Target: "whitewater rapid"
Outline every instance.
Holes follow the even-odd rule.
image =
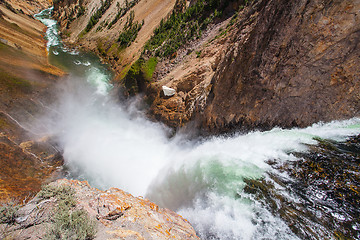
[[[266,162],[273,159],[284,162],[297,160],[292,152],[304,152],[308,150],[308,145],[317,144],[316,138],[340,141],[360,133],[360,119],[353,119],[328,123],[319,123],[304,129],[295,128],[288,130],[277,128],[265,132],[257,131],[229,136],[214,137],[207,139],[190,140],[179,134],[169,139],[170,130],[161,124],[148,121],[138,106],[141,104],[138,99],[120,105],[109,96],[111,73],[100,63],[77,52],[71,51],[62,45],[57,33],[56,21],[49,19],[51,8],[35,16],[48,26],[47,35],[50,57],[58,60],[65,69],[70,69],[70,76],[60,84],[56,103],[50,106],[53,110],[39,118],[36,127],[39,134],[55,136],[62,149],[68,176],[88,180],[92,185],[100,188],[117,187],[129,192],[134,195],[146,197],[163,207],[173,209],[191,222],[202,239],[298,239],[280,217],[272,215],[268,209],[254,199],[252,195],[243,191],[246,184],[244,179],[257,179],[268,178],[266,173],[275,171]],[[281,191],[281,186],[275,186]]]

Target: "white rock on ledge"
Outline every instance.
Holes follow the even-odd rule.
[[[176,91],[177,90],[164,86],[162,86],[162,89],[164,93],[164,95],[169,97],[175,95]]]

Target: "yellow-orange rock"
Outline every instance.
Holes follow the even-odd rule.
[[[55,187],[66,186],[70,186],[75,192],[76,208],[85,210],[89,215],[89,217],[96,221],[96,227],[97,231],[95,239],[177,239],[199,239],[196,235],[195,231],[188,221],[173,211],[160,207],[146,199],[139,197],[135,197],[128,193],[116,188],[110,188],[109,190],[103,191],[93,188],[85,181],[61,179],[50,184]],[[0,225],[0,230],[7,228],[10,236],[15,236],[15,239],[42,239],[46,233],[46,230],[51,222],[51,217],[56,210],[57,204],[56,196],[48,199],[35,198],[29,202],[18,211],[21,215],[14,226]]]

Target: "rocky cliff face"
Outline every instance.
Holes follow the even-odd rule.
[[[1,0],[0,2],[6,5],[16,11],[18,11],[29,16],[31,16],[37,13],[46,8],[49,8],[52,4],[52,0],[36,0],[32,1],[14,0]]]
[[[4,238],[19,239],[41,239],[45,237],[59,239],[169,239],[199,239],[188,221],[170,210],[161,208],[145,199],[135,197],[125,192],[115,188],[103,191],[90,187],[87,182],[83,182],[71,180],[58,180],[43,188],[37,196],[24,206],[16,208],[11,214],[6,214],[7,218],[2,217],[0,225],[1,232],[0,237]],[[75,223],[79,218],[82,222]]]
[[[205,111],[197,114],[205,128],[217,131],[227,130],[235,128],[270,128],[276,126],[286,127],[299,126],[303,127],[318,121],[328,121],[359,116],[360,97],[358,92],[360,80],[357,68],[360,63],[359,55],[360,25],[359,11],[360,3],[352,0],[327,2],[314,0],[293,2],[289,1],[276,0],[272,1],[255,1],[251,7],[242,11],[234,33],[231,37],[233,44],[227,49],[218,66],[211,82],[212,88],[207,101]]]
[[[201,54],[187,56],[181,60],[173,60],[175,67],[168,67],[168,72],[151,85],[150,92],[155,100],[151,106],[151,112],[157,119],[165,122],[174,127],[180,126],[192,119],[197,122],[197,126],[206,132],[215,133],[232,131],[236,129],[247,130],[256,128],[267,129],[277,126],[283,127],[306,126],[316,122],[350,118],[359,115],[359,79],[359,75],[356,69],[359,64],[359,13],[360,6],[357,1],[333,1],[326,3],[314,0],[293,2],[285,1],[254,1],[239,11],[236,23],[232,26],[228,25],[225,37],[220,31],[215,39],[211,38],[201,42],[192,49]],[[171,99],[161,95],[161,84],[176,89],[176,94]],[[209,34],[214,34],[216,27],[208,30]],[[225,21],[221,28],[226,28]],[[160,73],[163,69],[157,68]]]
[[[315,122],[349,118],[359,115],[359,75],[356,68],[359,64],[359,3],[354,0],[323,2],[319,0],[314,0],[291,2],[280,0],[258,1],[232,1],[223,16],[216,18],[202,31],[202,35],[183,45],[169,57],[158,57],[154,73],[147,79],[140,74],[134,78],[132,83],[126,80],[125,84],[145,94],[145,98],[150,106],[150,116],[173,127],[181,127],[194,120],[199,128],[207,132],[215,133],[232,131],[236,129],[247,130],[256,128],[267,129],[277,126],[284,127],[307,126]],[[160,21],[155,21],[148,30],[148,16],[136,8],[143,9],[149,4],[161,9],[162,5],[156,5],[157,1],[140,1],[135,5],[135,19],[145,19],[145,23],[138,34],[145,37],[137,37],[135,43],[124,49],[115,52],[116,47],[106,40],[104,45],[97,45],[97,52],[107,58],[117,71],[120,80],[124,77],[130,66],[139,55],[142,47]],[[110,7],[96,26],[82,38],[78,38],[80,32],[75,23],[70,24],[70,39],[78,40],[80,44],[95,44],[99,36],[109,40],[117,37],[124,23],[111,30],[102,27],[101,22],[106,25],[106,19],[110,19],[113,14]],[[176,89],[175,95],[171,97],[163,96],[162,85]],[[86,1],[90,9],[94,9],[97,1]],[[166,14],[157,15],[157,20],[167,16],[171,9],[166,7]],[[184,1],[187,7],[194,5],[197,1]],[[140,56],[147,61],[148,52]],[[132,74],[138,70],[134,66]]]
[[[113,69],[120,75],[124,75],[129,69],[131,65],[138,59],[145,43],[150,37],[155,29],[163,18],[164,18],[173,10],[176,0],[157,1],[153,0],[126,0],[103,1],[97,0],[68,0],[64,1],[54,1],[54,13],[53,17],[59,22],[60,28],[63,34],[63,39],[67,44],[71,44],[96,53],[103,59],[112,65]],[[124,28],[132,11],[134,14],[133,23],[144,23],[137,34],[137,38],[126,47],[123,47],[118,40],[120,33],[125,32]],[[92,27],[86,31],[91,18],[97,16]],[[96,13],[103,5],[103,11]]]

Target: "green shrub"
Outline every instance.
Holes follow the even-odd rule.
[[[82,209],[76,209],[75,191],[69,186],[63,185],[59,186],[47,185],[42,188],[42,189],[37,195],[39,198],[46,199],[53,197],[57,199],[57,207],[54,214],[51,219],[51,224],[45,236],[45,239],[52,240],[58,239],[75,240],[82,240],[93,239],[96,234],[96,224],[94,220],[91,220],[87,212]]]
[[[102,1],[101,7],[91,16],[89,21],[87,25],[84,30],[85,33],[89,32],[98,22],[102,16],[108,9],[110,7],[113,0],[104,0],[106,1]]]
[[[120,34],[117,41],[119,44],[121,48],[125,48],[131,45],[132,42],[135,41],[136,37],[137,37],[138,33],[144,24],[144,21],[141,22],[143,23],[138,23],[136,20],[134,23],[134,18],[135,16],[134,11],[131,11],[129,17],[128,15],[127,20],[123,28],[123,30]]]
[[[130,68],[126,74],[123,80],[123,83],[128,92],[131,96],[138,94],[136,93],[144,92],[146,88],[147,84],[148,84],[152,81],[152,77],[156,67],[158,61],[156,57],[152,57],[147,60],[143,58],[139,58]]]
[[[132,96],[140,92],[141,92],[140,84],[139,83],[143,81],[144,78],[141,70],[141,66],[143,62],[143,59],[139,59],[133,64],[127,73],[124,79],[124,85],[127,90],[131,96]]]
[[[95,238],[96,232],[96,226],[95,221],[90,219],[86,211],[77,209],[73,209],[68,205],[63,202],[59,202],[58,208],[57,208],[52,220],[53,221],[44,239],[53,240],[63,239],[66,240],[84,240],[91,239]]]
[[[153,57],[151,58],[147,61],[146,62],[143,66],[143,70],[146,78],[149,80],[151,80],[156,67],[158,62],[156,57]]]
[[[77,11],[77,16],[76,17],[78,18],[85,14],[86,9],[85,8],[84,6],[80,6],[78,12]]]
[[[161,20],[159,26],[154,30],[154,34],[151,38],[145,45],[144,49],[153,56],[168,57],[172,55],[182,46],[183,46],[192,40],[200,38],[202,34],[202,31],[206,29],[210,23],[213,23],[216,19],[221,17],[224,10],[232,0],[199,0],[184,11],[174,11],[167,20]]]
[[[70,186],[62,185],[60,186],[46,185],[42,187],[42,189],[40,191],[37,196],[42,199],[48,199],[52,197],[56,197],[59,201],[62,201],[70,205],[75,206],[75,202],[74,198],[75,192]]]
[[[201,57],[201,51],[197,51],[195,52],[197,56],[197,58],[199,58]]]
[[[15,220],[18,216],[17,212],[19,208],[19,206],[18,206],[11,201],[12,202],[6,203],[0,206],[0,224],[14,224],[15,222]]]
[[[125,3],[125,7],[121,8],[119,2],[117,2],[117,7],[118,11],[114,19],[109,23],[108,28],[109,29],[115,24],[116,24],[118,20],[126,14],[131,8],[137,4],[140,0],[134,0],[130,2],[129,2],[126,0]]]

